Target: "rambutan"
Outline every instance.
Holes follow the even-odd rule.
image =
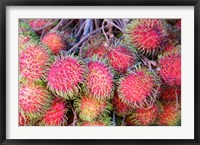
[[[81,123],[78,123],[82,126],[107,126],[111,125],[111,118],[109,117],[103,117],[95,121],[91,122],[86,121]]]
[[[30,82],[36,82],[44,78],[45,76],[45,74],[49,64],[50,51],[46,48],[45,47],[44,45],[40,44],[32,43],[28,43],[30,44],[26,45],[26,49],[25,50],[21,52],[19,60],[20,66],[20,75],[24,78],[28,80]]]
[[[55,98],[53,101],[51,106],[49,110],[47,110],[47,111],[44,116],[43,116],[41,121],[40,124],[46,126],[58,126],[65,125],[67,124],[67,120],[66,113],[68,109],[67,110],[66,104],[62,98]]]
[[[73,56],[65,55],[63,53],[63,55],[56,57],[54,62],[50,65],[49,72],[48,70],[46,81],[47,79],[47,85],[48,87],[53,93],[66,99],[73,99],[74,96],[78,94],[80,86],[79,88],[79,84],[83,82],[83,75],[85,71],[83,63],[77,58]]]
[[[20,111],[19,110],[18,119],[19,126],[27,126],[31,125],[30,122],[26,116]]]
[[[159,99],[165,101],[174,101],[180,98],[181,96],[181,89],[180,88],[170,87],[165,87],[162,91]]]
[[[33,121],[37,121],[39,119],[44,115],[45,111],[49,109],[51,100],[52,100],[51,94],[42,86],[37,84],[31,83],[33,84],[27,84],[20,87],[19,94],[19,106],[21,110],[22,110],[24,114],[29,120],[33,122]]]
[[[116,92],[112,100],[112,104],[113,104],[114,111],[116,114],[117,115],[122,117],[126,115],[131,113],[133,110],[133,108],[129,106],[121,100],[118,96],[117,92]]]
[[[75,106],[78,113],[79,113],[79,118],[80,116],[81,120],[90,122],[98,120],[98,118],[105,116],[107,116],[112,108],[112,105],[107,101],[100,101],[96,99],[87,97],[86,98],[85,96],[80,99],[76,99],[74,103],[74,107]]]
[[[160,82],[159,78],[148,69],[146,67],[140,66],[136,68],[135,69],[135,70],[128,73],[123,77],[120,78],[118,82],[118,87],[117,91],[120,99],[125,103],[133,107],[141,108],[149,106],[155,101],[158,93],[158,90],[160,86]]]
[[[113,90],[114,84],[113,79],[113,75],[110,68],[108,66],[105,61],[98,60],[92,59],[94,60],[90,60],[87,65],[88,69],[86,74],[85,77],[85,91],[86,91],[88,96],[91,97],[101,100],[104,100],[109,99],[113,97]]]
[[[51,49],[54,54],[58,54],[59,52],[60,51],[64,49],[65,49],[66,45],[61,34],[59,33],[53,32],[49,32],[51,33],[47,33],[42,39],[42,43],[43,43]]]
[[[162,79],[167,85],[172,86],[180,86],[181,84],[181,54],[180,49],[173,49],[173,50],[166,52],[160,55],[158,61],[159,74]]]
[[[125,118],[127,124],[131,126],[144,126],[153,125],[157,119],[158,117],[159,111],[157,106],[155,105],[157,104],[152,104],[154,105],[150,108],[146,109],[139,108],[135,109],[135,111],[130,115]]]
[[[139,51],[145,54],[150,55],[148,54],[152,55],[157,54],[160,50],[163,44],[165,43],[166,39],[167,33],[165,28],[166,24],[165,20],[157,19],[134,19],[128,25],[126,31],[125,37],[125,41],[126,41],[131,44]]]
[[[120,73],[125,73],[130,66],[133,66],[136,61],[136,55],[135,55],[129,50],[124,46],[120,45],[122,46],[118,46],[115,48],[111,48],[109,51],[108,56],[107,54],[108,58],[108,61],[110,65],[111,65],[114,70]]]
[[[21,55],[21,52],[25,50],[27,42],[28,44],[30,40],[30,37],[22,35],[23,34],[19,34],[19,52]]]
[[[161,113],[159,114],[158,125],[163,126],[177,126],[179,121],[180,121],[181,115],[180,107],[180,103],[176,101],[172,101],[170,102],[164,102],[162,106],[163,109]]]

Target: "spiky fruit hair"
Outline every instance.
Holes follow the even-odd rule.
[[[136,62],[137,58],[135,54],[129,50],[126,46],[121,45],[117,45],[119,46],[113,47],[111,48],[108,53],[107,58],[108,56],[108,61],[112,68],[119,73],[125,73],[129,67],[133,66]]]
[[[160,95],[159,99],[163,101],[174,101],[178,99],[179,100],[181,96],[181,89],[179,88],[173,87],[169,87],[165,86],[162,90],[161,94]]]
[[[162,111],[159,115],[158,121],[158,125],[163,126],[177,126],[179,121],[180,121],[181,117],[180,102],[174,101],[170,101],[172,102],[164,102],[162,105]]]
[[[156,121],[158,117],[159,113],[159,110],[157,106],[155,105],[157,104],[152,104],[154,105],[150,108],[145,109],[139,108],[135,109],[135,111],[130,115],[126,116],[126,120],[125,118],[127,124],[131,126],[146,126],[153,125]]]
[[[163,45],[165,43],[167,34],[166,29],[166,24],[165,20],[157,19],[133,19],[127,26],[126,30],[125,31],[125,41],[126,41],[135,47],[136,49],[144,54],[149,55],[154,55],[158,53]]]
[[[105,58],[108,52],[108,48],[106,47],[106,43],[105,38],[101,37],[102,36],[98,36],[96,37],[95,37],[88,42],[83,49],[83,58],[90,58],[95,56],[95,55],[99,58]]]
[[[24,114],[23,112],[19,110],[18,118],[18,122],[19,126],[27,126],[31,125],[29,120],[28,119]]]
[[[117,91],[120,99],[125,103],[133,107],[140,108],[151,106],[154,101],[155,103],[156,98],[158,94],[158,90],[160,86],[160,82],[159,78],[148,69],[146,67],[142,66],[137,66],[134,71],[128,72],[125,76],[120,78],[118,82],[118,87]]]
[[[173,48],[175,49],[162,53],[164,54],[159,55],[158,64],[159,72],[158,72],[160,76],[164,82],[165,83],[170,86],[180,86],[181,84],[181,54],[180,49],[176,48]]]
[[[112,105],[107,101],[101,101],[93,98],[89,98],[89,97],[84,96],[80,99],[76,99],[74,103],[74,105],[76,109],[79,114],[80,119],[84,121],[92,122],[98,120],[98,118],[104,117],[108,115],[109,114],[111,109],[112,109]]]
[[[41,85],[36,84],[32,83],[30,85],[30,83],[21,86],[19,92],[19,106],[20,108],[23,112],[26,117],[32,122],[37,121],[43,116],[46,111],[47,110],[49,109],[52,98],[51,94]]]
[[[112,104],[113,104],[114,111],[116,114],[117,115],[122,117],[129,114],[133,111],[133,108],[128,105],[121,100],[118,95],[116,91],[115,94],[112,100]]]
[[[26,49],[20,53],[19,63],[20,71],[20,75],[24,80],[24,81],[28,80],[30,82],[35,82],[43,80],[45,76],[50,60],[51,51],[43,45],[38,43],[34,43],[32,42],[26,45]]]
[[[64,40],[62,34],[57,32],[52,32],[48,33],[43,37],[41,41],[43,42],[41,43],[43,43],[50,48],[55,55],[57,55],[61,50],[65,49],[66,45]]]
[[[55,58],[54,62],[50,65],[49,72],[48,70],[46,81],[47,79],[47,85],[50,90],[56,95],[57,95],[66,99],[74,99],[74,98],[79,92],[80,85],[83,81],[83,75],[85,71],[85,67],[83,63],[76,57],[72,55],[66,55],[62,54],[59,56],[55,57]]]
[[[42,118],[40,124],[40,125],[49,126],[59,126],[66,125],[67,123],[67,119],[66,115],[67,109],[68,111],[67,105],[63,98],[58,98],[56,97],[53,101],[51,106],[49,110],[47,110],[45,114]]]
[[[85,89],[84,87],[87,96],[92,97],[99,100],[107,100],[113,97],[114,82],[113,81],[113,74],[106,61],[105,61],[101,59],[93,58],[89,60],[87,64],[87,71],[85,75]]]

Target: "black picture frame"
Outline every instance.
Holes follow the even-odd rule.
[[[40,145],[42,144],[47,145],[47,144],[51,145],[62,144],[76,145],[87,144],[87,145],[94,144],[99,144],[97,145],[104,144],[106,145],[113,144],[117,145],[122,144],[126,145],[137,144],[169,144],[173,145],[178,144],[196,145],[200,144],[200,101],[199,97],[200,93],[199,85],[200,81],[199,77],[200,69],[199,62],[200,64],[200,50],[199,52],[200,46],[200,0],[101,0],[97,1],[93,0],[1,0],[0,3],[0,47],[0,88],[1,92],[0,101],[0,143],[3,145],[16,145],[27,144],[25,145],[34,144]],[[87,140],[79,139],[66,139],[58,140],[54,139],[50,140],[44,139],[32,139],[28,140],[22,139],[7,139],[6,136],[6,7],[9,6],[65,6],[63,5],[70,6],[194,6],[195,28],[194,32],[195,34],[195,51],[194,58],[195,72],[194,76],[195,81],[194,86],[195,96],[194,101],[194,108],[195,112],[194,117],[195,122],[194,123],[194,139],[140,139],[114,140],[112,139],[108,140],[102,139],[94,140],[85,139]]]

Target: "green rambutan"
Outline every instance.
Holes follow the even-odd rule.
[[[170,102],[165,102],[162,104],[162,108],[163,108],[161,113],[159,115],[158,121],[158,125],[163,126],[177,126],[179,121],[180,121],[181,115],[180,107],[180,103],[176,101],[172,101]]]
[[[165,20],[157,19],[133,19],[127,26],[125,37],[125,41],[126,41],[131,44],[139,51],[145,54],[149,55],[153,55],[158,53],[164,44],[165,43],[167,34],[166,29],[166,24]]]
[[[50,51],[46,48],[45,47],[44,45],[35,43],[30,43],[26,45],[26,49],[24,50],[20,53],[19,63],[20,70],[20,74],[22,77],[30,82],[36,82],[41,80],[44,79],[46,72],[47,69],[49,64],[50,58],[49,60],[50,55]]]
[[[40,124],[46,126],[60,126],[65,125],[67,124],[67,120],[66,113],[68,109],[65,102],[62,98],[55,98],[53,101],[51,106],[49,110],[48,109],[42,118]]]
[[[120,73],[125,73],[129,67],[133,66],[135,64],[137,57],[136,59],[136,55],[135,55],[129,50],[124,46],[120,45],[115,48],[111,48],[109,51],[107,57],[108,55],[108,61],[112,68],[116,71]]]
[[[158,94],[158,90],[160,86],[160,81],[158,77],[155,74],[145,67],[141,66],[140,66],[136,68],[135,69],[135,70],[128,73],[123,77],[120,78],[118,82],[118,88],[117,90],[119,97],[122,101],[123,102],[133,107],[141,108],[149,106],[151,106],[154,101],[155,103],[156,98]]]
[[[47,85],[50,90],[56,95],[57,95],[66,99],[74,99],[73,97],[79,93],[80,86],[79,86],[83,81],[83,75],[85,71],[85,69],[83,63],[77,58],[73,56],[61,54],[61,56],[57,56],[52,64],[49,69],[46,80],[47,80]]]
[[[32,83],[33,84],[26,84],[21,86],[19,92],[19,106],[20,108],[23,112],[26,117],[32,122],[39,120],[49,108],[50,107],[50,103],[52,99],[51,94],[41,85],[36,84]]]
[[[66,45],[62,35],[59,33],[55,32],[52,32],[48,33],[43,37],[41,41],[43,42],[41,43],[43,43],[51,49],[54,54],[58,54],[61,50],[65,49]]]
[[[104,100],[109,99],[113,97],[113,90],[114,88],[113,75],[110,68],[109,67],[106,63],[106,62],[102,60],[92,59],[91,61],[90,59],[87,65],[88,68],[85,77],[85,90],[87,94],[87,96],[95,98],[99,100]]]
[[[164,82],[165,83],[170,86],[180,86],[181,84],[181,54],[180,49],[177,48],[170,51],[165,52],[159,56],[158,63],[159,72],[158,72],[160,76]]]
[[[127,124],[131,126],[146,126],[153,125],[157,119],[159,114],[159,111],[157,106],[155,105],[157,104],[152,104],[154,105],[150,108],[146,109],[139,108],[135,109],[135,111],[130,115],[126,116],[126,118],[125,119]]]
[[[110,112],[111,108],[112,110],[112,105],[107,101],[102,101],[92,98],[90,98],[85,96],[80,99],[76,99],[74,103],[74,107],[75,106],[81,120],[91,122],[98,120],[98,118],[107,116]]]

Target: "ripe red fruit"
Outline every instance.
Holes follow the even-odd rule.
[[[159,57],[158,64],[159,70],[159,74],[162,79],[167,85],[172,86],[180,86],[181,84],[181,54],[179,49],[174,49],[169,52],[165,52],[160,56]]]
[[[91,97],[101,100],[105,100],[110,98],[113,97],[113,75],[111,71],[106,63],[106,62],[101,61],[97,60],[92,60],[88,62],[88,69],[86,74],[85,81],[87,94],[90,98]]]
[[[125,37],[125,41],[127,41],[135,47],[136,47],[136,49],[145,54],[150,55],[148,54],[153,55],[159,52],[159,51],[163,44],[166,39],[167,34],[165,26],[166,26],[166,22],[164,20],[156,19],[135,19],[131,21],[131,22],[127,27]]]
[[[45,88],[40,85],[38,85],[31,83],[33,84],[28,84],[21,86],[20,90],[19,91],[19,106],[22,111],[23,111],[25,116],[27,116],[28,119],[33,122],[34,121],[36,121],[41,118],[47,109],[49,108],[51,100],[51,95]]]
[[[60,50],[66,49],[65,48],[65,43],[62,36],[58,33],[52,32],[51,32],[47,34],[42,38],[42,43],[43,43],[51,49],[51,50],[54,54],[58,54]]]
[[[122,101],[128,105],[139,108],[148,106],[152,104],[155,100],[157,95],[160,84],[160,82],[158,78],[148,69],[144,67],[140,68],[135,68],[137,69],[133,72],[129,73],[124,77],[120,78],[119,82],[118,83],[118,94]]]
[[[135,110],[135,112],[130,115],[125,118],[127,119],[125,119],[128,125],[133,126],[146,126],[153,125],[158,117],[159,112],[158,108],[155,104],[150,108],[146,109],[138,108]]]
[[[125,73],[129,67],[133,66],[136,61],[136,56],[129,50],[125,47],[123,46],[118,46],[118,47],[110,49],[110,50],[108,54],[108,59],[109,63],[113,69],[120,73]]]
[[[181,95],[181,89],[172,87],[168,87],[162,90],[162,91],[159,99],[165,101],[174,101],[178,99],[180,99]]]
[[[78,94],[79,90],[79,84],[83,82],[83,78],[84,70],[85,72],[84,66],[81,61],[76,58],[72,56],[69,56],[65,55],[67,56],[62,56],[56,57],[56,58],[52,65],[51,65],[47,74],[47,83],[48,87],[53,93],[66,99],[73,99],[74,97],[74,95]]]
[[[171,102],[167,102],[163,103],[163,111],[159,114],[158,125],[163,126],[177,126],[179,119],[180,121],[181,114],[180,107],[180,103],[176,102],[177,101],[173,101]]]
[[[26,48],[20,55],[19,61],[20,65],[20,75],[24,78],[28,80],[30,82],[35,82],[39,80],[40,80],[45,77],[45,74],[49,64],[49,53],[47,49],[42,45],[38,44],[34,44],[32,43],[28,45],[27,46]]]
[[[45,114],[42,118],[41,124],[47,126],[57,126],[66,125],[67,123],[66,113],[67,111],[68,110],[64,101],[62,98],[55,98],[52,103],[52,104],[50,108]]]

